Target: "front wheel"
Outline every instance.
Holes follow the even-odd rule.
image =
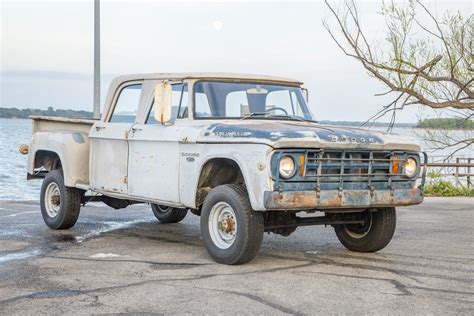
[[[42,216],[47,226],[52,229],[70,229],[76,222],[80,212],[82,192],[78,189],[70,187],[65,187],[64,180],[61,170],[53,170],[48,173],[43,181],[41,189],[40,204]]]
[[[262,214],[252,210],[245,187],[240,185],[221,185],[211,190],[205,199],[201,212],[201,231],[205,247],[210,256],[217,262],[225,264],[233,265],[246,263],[252,260],[257,254],[260,248],[262,242],[264,230],[264,222]]]
[[[337,236],[340,242],[349,250],[359,252],[375,252],[387,246],[391,240],[394,234],[396,226],[396,213],[395,208],[392,207],[388,208],[382,208],[376,211],[367,211],[362,214],[365,219],[365,224],[358,224],[336,225],[335,230]]]
[[[173,223],[177,223],[181,221],[186,217],[188,210],[186,209],[175,208],[162,205],[155,204],[151,204],[152,211],[155,216],[160,222],[164,224]]]

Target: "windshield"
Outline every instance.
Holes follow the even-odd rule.
[[[195,113],[195,118],[242,118],[293,119],[301,119],[312,120],[312,117],[308,109],[300,87],[280,85],[255,83],[220,82],[210,81],[201,81],[196,83],[194,87]]]

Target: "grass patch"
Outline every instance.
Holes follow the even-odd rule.
[[[436,172],[432,171],[427,176],[432,180],[425,184],[424,191],[425,196],[440,197],[474,197],[474,189],[459,185],[460,186],[456,186],[449,181],[443,180]]]

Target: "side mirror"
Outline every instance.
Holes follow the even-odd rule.
[[[302,91],[306,102],[309,102],[309,92],[307,88],[301,88]]]
[[[172,87],[168,82],[164,81],[157,84],[155,88],[154,105],[154,117],[157,122],[161,122],[163,124],[170,121],[171,117],[172,99]]]

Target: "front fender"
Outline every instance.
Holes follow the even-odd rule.
[[[264,192],[271,189],[269,173],[270,164],[268,162],[268,156],[272,149],[268,145],[252,144],[234,144],[230,146],[221,144],[196,144],[184,146],[181,150],[181,177],[180,181],[181,185],[180,195],[182,203],[187,206],[193,208],[197,207],[195,198],[197,191],[199,179],[202,169],[209,160],[217,158],[221,158],[233,160],[239,167],[243,176],[247,189],[251,205],[254,210],[265,210],[264,201]],[[190,163],[182,153],[192,152],[200,154],[193,157],[196,164]],[[223,146],[226,146],[227,151],[223,153]]]

